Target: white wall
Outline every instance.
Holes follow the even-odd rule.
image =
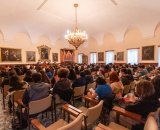
[[[95,38],[89,37],[88,41],[86,43],[79,47],[79,49],[78,53],[82,53],[86,54],[90,58],[89,56],[90,52],[105,52],[110,50],[114,50],[115,54],[118,52],[124,51],[124,61],[115,61],[115,63],[126,63],[127,53],[127,49],[132,48],[139,48],[139,63],[158,63],[158,46],[160,46],[160,25],[158,24],[153,31],[153,36],[149,37],[147,37],[143,36],[143,32],[141,32],[141,30],[137,28],[133,28],[126,31],[123,38],[122,42],[117,42],[115,37],[111,34],[108,33],[104,34],[103,40],[102,43],[99,43]],[[151,45],[155,45],[155,55],[154,53],[155,58],[154,60],[146,61],[142,61],[141,56],[142,58],[142,47],[144,46],[148,46]],[[104,57],[104,61],[103,63],[105,63],[105,59]],[[96,63],[101,63],[101,62],[96,61],[98,62]],[[88,61],[90,61],[89,59]]]
[[[29,33],[23,32],[21,32],[13,34],[13,35],[9,41],[7,40],[3,40],[7,38],[5,38],[5,33],[4,35],[2,31],[0,33],[0,47],[4,47],[13,48],[22,49],[22,62],[1,62],[0,60],[0,64],[26,64],[24,63],[30,64],[38,62],[39,58],[39,53],[37,47],[42,45],[46,45],[51,48],[50,54],[49,57],[52,63],[52,53],[58,53],[58,62],[60,62],[60,49],[67,48],[72,48],[73,50],[73,47],[69,44],[67,42],[64,38],[60,38],[55,41],[53,44],[47,36],[39,36],[35,44],[34,42],[33,44],[32,40],[28,34]],[[26,51],[36,51],[36,62],[26,62]]]

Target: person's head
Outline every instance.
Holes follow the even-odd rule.
[[[69,74],[69,70],[66,68],[60,68],[57,73],[58,73],[58,77],[63,78],[67,78]]]
[[[157,75],[156,77],[152,79],[152,83],[154,87],[156,92],[156,95],[159,99],[160,97],[160,75]]]
[[[42,80],[42,76],[41,73],[37,72],[39,73],[33,73],[32,76],[32,80],[36,83],[41,81]]]
[[[26,75],[26,76],[31,77],[32,75],[32,71],[31,70],[27,70]]]
[[[81,77],[85,77],[85,75],[84,71],[81,71],[80,74]]]
[[[118,75],[116,71],[114,71],[110,73],[109,78],[111,83],[115,82],[119,82],[120,81]]]
[[[105,85],[106,83],[105,79],[102,77],[98,77],[96,80],[96,84],[99,85]]]
[[[19,80],[17,75],[12,75],[9,80],[9,84],[11,87],[15,87],[19,84]]]
[[[126,68],[122,68],[120,72],[121,72],[121,76],[126,76],[127,74],[127,69]]]
[[[85,75],[91,75],[91,71],[89,69],[85,69],[84,71]]]
[[[143,99],[151,96],[154,95],[155,91],[153,84],[149,81],[145,80],[140,80],[137,84],[136,88],[135,89],[136,94]]]

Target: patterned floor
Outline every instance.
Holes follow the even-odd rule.
[[[6,99],[6,109],[3,109],[3,105],[2,101],[3,102],[2,98],[2,94],[0,92],[0,130],[13,130],[12,127],[12,123],[11,123],[13,119],[13,117],[11,113],[10,115],[7,107],[8,106],[7,103],[8,102]],[[43,119],[42,120],[42,115],[40,115],[36,118],[40,120],[43,125],[48,126],[51,124],[52,124],[51,117],[50,115],[52,114],[47,114],[50,116],[46,118],[45,115]],[[63,117],[61,116],[63,115],[60,110],[61,109],[57,108],[57,117],[58,119]],[[81,101],[76,101],[75,104],[76,107],[80,107],[81,106],[85,104]],[[33,126],[29,127],[32,129],[30,130],[36,130]],[[28,128],[24,129],[22,130],[28,130],[26,129]]]

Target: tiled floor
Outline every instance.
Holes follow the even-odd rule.
[[[12,116],[10,115],[9,114],[7,107],[6,108],[7,109],[3,109],[3,104],[2,95],[0,92],[0,130],[12,130],[11,126]],[[7,104],[5,105],[7,106]]]

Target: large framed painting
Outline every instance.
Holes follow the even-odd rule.
[[[36,52],[34,51],[27,51],[26,54],[26,61],[29,62],[36,62]]]
[[[123,61],[124,59],[124,52],[117,52],[117,61]]]
[[[39,55],[40,59],[38,60],[43,61],[50,61],[50,58],[49,57],[51,48],[45,45],[42,45],[37,47],[38,49],[38,50],[40,57]]]
[[[104,61],[104,52],[98,52],[98,61]]]
[[[10,62],[12,61],[21,62],[22,61],[21,50],[21,49],[7,48],[0,48],[1,60],[3,62],[8,62],[6,61]]]
[[[52,53],[52,58],[53,62],[58,62],[58,53]]]
[[[154,60],[154,46],[144,46],[146,47],[142,47],[142,60]]]

